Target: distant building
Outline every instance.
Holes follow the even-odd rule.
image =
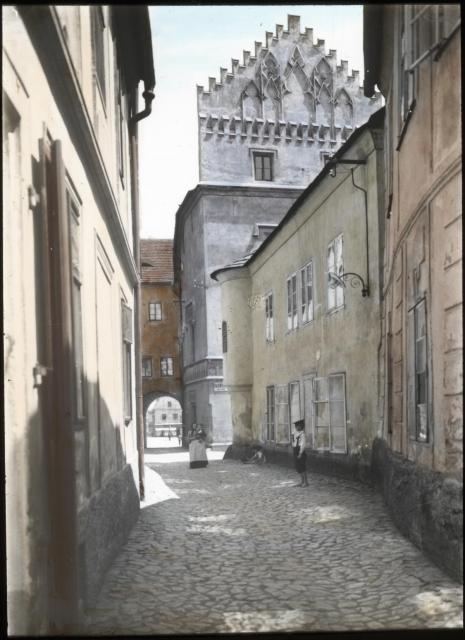
[[[180,299],[173,285],[173,241],[168,239],[142,239],[140,243],[141,253],[141,282],[142,294],[141,317],[142,355],[142,384],[144,415],[146,427],[146,435],[153,435],[148,428],[147,413],[153,402],[165,396],[175,399],[178,403],[182,403],[181,366],[180,357]],[[175,423],[178,424],[182,418],[182,409]]]
[[[276,25],[276,34],[266,32],[266,46],[256,42],[254,55],[244,50],[243,64],[233,59],[231,72],[220,68],[220,80],[210,78],[208,90],[198,86],[199,158],[199,185],[187,194],[177,213],[174,246],[175,282],[182,292],[183,379],[184,391],[184,424],[187,429],[194,423],[203,424],[210,440],[218,444],[231,442],[233,430],[230,395],[223,385],[223,369],[220,289],[210,277],[212,271],[253,251],[277,225],[302,191],[319,172],[332,153],[381,105],[381,95],[364,98],[357,71],[349,75],[347,61],[337,64],[336,50],[325,51],[324,40],[314,40],[312,28],[300,33],[300,17],[288,15],[288,29]]]
[[[224,374],[224,384],[230,394],[234,445],[263,444],[268,459],[285,461],[291,456],[295,420],[304,419],[311,470],[332,469],[349,476],[369,475],[371,446],[379,431],[377,407],[378,381],[378,349],[381,335],[379,317],[381,290],[379,262],[384,219],[378,215],[384,189],[382,154],[384,108],[353,133],[289,210],[279,225],[251,256],[215,271],[211,276],[221,283]]]
[[[182,431],[182,409],[180,403],[172,397],[163,396],[154,400],[147,411],[146,417],[147,435],[152,437],[175,436]]]
[[[398,526],[419,547],[456,578],[463,578],[463,345],[462,336],[463,314],[462,200],[461,95],[461,25],[459,5],[366,5],[364,12],[365,93],[371,97],[376,83],[386,100],[385,160],[386,186],[383,204],[386,232],[384,241],[382,322],[380,408],[382,431],[374,449],[373,460],[386,501]]]
[[[80,614],[96,598],[105,573],[138,517],[143,474],[139,453],[143,445],[142,425],[138,421],[136,382],[139,375],[138,304],[137,121],[149,114],[155,81],[148,7],[15,5],[3,8],[3,198],[6,538],[9,635],[72,635],[79,632]],[[144,104],[138,106],[139,80],[145,82]]]

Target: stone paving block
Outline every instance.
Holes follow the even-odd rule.
[[[371,489],[346,480],[310,474],[308,491],[294,488],[296,474],[290,469],[269,465],[259,470],[232,460],[211,460],[207,469],[189,470],[187,455],[163,463],[161,456],[152,456],[150,475],[155,485],[126,544],[108,573],[99,598],[89,615],[84,633],[91,635],[228,633],[233,632],[330,631],[385,629],[453,628],[462,626],[462,586],[454,582],[426,558],[393,525],[379,495]]]

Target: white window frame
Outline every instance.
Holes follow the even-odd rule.
[[[300,420],[302,415],[301,406],[301,398],[300,381],[293,381],[289,382],[289,414],[290,432],[293,433],[295,421]]]
[[[270,385],[266,387],[266,435],[265,439],[272,442],[276,442],[276,420],[275,389],[274,385]]]
[[[149,321],[153,322],[157,321],[162,321],[163,316],[162,315],[162,303],[159,301],[150,301],[149,304],[148,308],[149,316]],[[152,315],[152,308],[154,309],[154,313]],[[151,316],[153,315],[154,317]]]
[[[275,337],[274,330],[274,301],[273,292],[268,292],[265,296],[265,332],[266,342],[274,342]]]
[[[289,388],[287,384],[282,385],[275,385],[275,411],[276,433],[276,442],[280,444],[289,444],[290,440],[289,409]]]
[[[306,375],[303,379],[303,416],[305,427],[305,432],[308,437],[307,441],[310,448],[313,448],[313,427],[314,423],[313,406],[313,381],[315,377],[314,375]]]
[[[173,357],[169,356],[164,356],[160,358],[160,377],[170,377],[174,375],[174,364]]]
[[[332,240],[328,245],[326,259],[328,280],[327,281],[327,308],[328,312],[336,311],[344,307],[344,289],[343,284],[334,282],[332,275],[341,276],[344,272],[344,253],[343,234],[341,233]],[[340,241],[341,245],[340,258],[338,261],[337,246]],[[334,300],[332,303],[330,293],[332,291],[334,291]],[[334,259],[330,261],[331,251]]]
[[[290,332],[298,328],[298,298],[297,275],[297,271],[288,277],[286,281],[287,312],[287,331]]]
[[[310,260],[305,266],[300,269],[300,279],[300,303],[301,317],[302,325],[313,321],[314,305],[313,300],[314,296],[313,275],[313,260]]]
[[[335,453],[347,453],[347,427],[345,381],[345,373],[335,373],[324,377],[315,377],[313,381],[313,426],[313,448],[319,451],[329,451]],[[338,377],[342,379],[342,387],[343,391],[341,400],[337,400],[330,398],[330,381]],[[335,418],[335,409],[334,404],[337,402],[343,403],[342,413],[344,422],[343,426],[334,424]],[[326,412],[328,424],[318,425],[318,409],[317,405],[323,405],[327,404],[327,410]],[[319,439],[318,429],[327,429],[327,446],[318,446]],[[343,429],[343,446],[337,446],[335,443],[336,439],[335,434],[337,429]],[[325,392],[319,399],[316,392],[318,383],[324,387]]]

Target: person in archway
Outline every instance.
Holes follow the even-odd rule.
[[[177,427],[176,432],[176,434],[178,439],[178,443],[181,447],[182,443],[182,435],[180,427]]]
[[[191,441],[189,445],[189,451],[190,467],[191,469],[198,468],[202,468],[208,466],[208,460],[206,452],[206,434],[202,429],[198,429],[194,437]]]
[[[299,420],[294,423],[296,431],[293,450],[296,470],[300,475],[301,479],[301,483],[294,486],[301,487],[309,486],[306,466],[307,458],[305,450],[306,442],[304,428],[304,420]]]

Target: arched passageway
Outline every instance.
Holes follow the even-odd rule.
[[[144,409],[145,443],[147,448],[169,447],[181,446],[182,442],[182,407],[180,401],[172,395],[158,394],[150,394],[152,398],[144,398]]]

